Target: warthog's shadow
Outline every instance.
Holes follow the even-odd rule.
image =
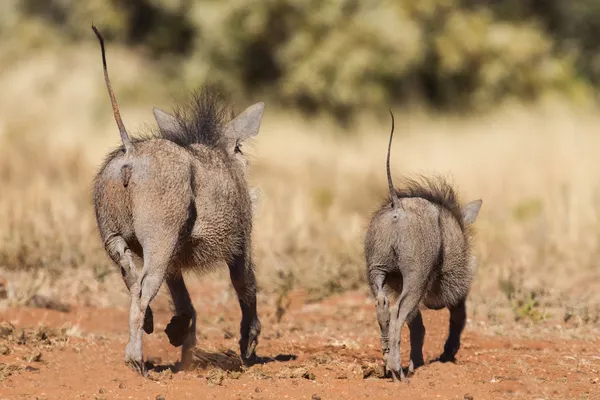
[[[274,357],[263,357],[257,356],[252,360],[249,362],[250,366],[260,364],[260,365],[265,364],[267,364],[273,362],[287,362],[298,359],[297,358],[297,356],[292,354],[280,354]]]
[[[194,349],[193,359],[191,365],[184,370],[216,368],[226,371],[242,371],[245,366],[238,354],[233,350],[229,349],[225,351],[217,352],[211,352],[205,351],[199,348]],[[297,359],[297,355],[287,354],[280,354],[273,357],[264,357],[256,356],[248,362],[249,366],[266,364],[272,362],[286,362]],[[179,363],[175,364],[170,364],[160,365],[160,359],[156,365],[151,357],[146,363],[147,370],[152,370],[156,372],[161,372],[166,370],[170,370],[175,373],[182,369]]]

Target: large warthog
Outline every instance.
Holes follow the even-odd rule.
[[[377,301],[376,312],[381,335],[381,345],[386,371],[391,372],[393,380],[404,379],[400,356],[400,333],[405,323],[409,325],[411,347],[409,373],[424,363],[422,351],[425,331],[420,310],[421,304],[432,309],[448,308],[450,312],[449,334],[440,361],[453,361],[460,346],[460,337],[466,321],[465,303],[475,271],[475,260],[470,251],[469,226],[474,223],[482,204],[482,200],[475,200],[461,207],[453,187],[441,178],[424,178],[408,181],[403,189],[395,190],[390,171],[390,152],[394,129],[393,116],[387,156],[387,173],[390,197],[372,217],[365,239],[365,250],[367,277],[371,290]]]
[[[103,39],[96,28],[92,27],[100,42],[105,79],[123,146],[110,153],[96,176],[94,184],[94,205],[100,235],[109,256],[119,266],[125,283],[131,294],[131,303],[129,324],[130,335],[125,354],[126,363],[145,376],[142,346],[143,331],[153,333],[153,316],[149,305],[165,280],[174,304],[175,314],[165,330],[172,345],[182,347],[182,365],[189,365],[196,342],[196,314],[182,276],[184,270],[203,271],[224,260],[229,268],[231,280],[238,296],[242,314],[240,346],[242,359],[247,362],[253,358],[261,328],[256,309],[256,284],[251,252],[252,205],[245,173],[246,161],[240,149],[242,142],[258,133],[264,107],[264,103],[256,103],[234,118],[219,96],[207,90],[199,91],[188,105],[181,107],[172,115],[158,109],[153,111],[160,130],[141,138],[130,138],[123,124],[108,76]],[[143,262],[143,266],[139,272],[135,264]]]

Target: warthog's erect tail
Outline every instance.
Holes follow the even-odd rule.
[[[394,130],[394,116],[391,110],[389,110],[391,116],[392,122],[388,148],[386,165],[388,184],[389,186],[390,198],[392,202],[392,206],[394,209],[399,207],[399,200],[395,189],[393,183],[390,167],[390,158],[391,148]]]
[[[123,143],[126,153],[131,153],[133,150],[133,145],[129,137],[122,120],[114,93],[112,89],[107,69],[107,64],[106,60],[104,44],[104,40],[102,36],[95,26],[92,24],[92,29],[96,35],[99,41],[101,49],[104,74],[105,81],[111,102],[113,110],[115,120],[118,126],[120,133],[121,139]]]

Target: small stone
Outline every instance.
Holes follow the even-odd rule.
[[[311,398],[311,400],[321,400],[321,397],[319,395],[315,394],[313,394]]]
[[[0,345],[0,355],[6,355],[10,354],[11,351],[9,347],[5,345]]]
[[[120,383],[118,387],[120,389],[124,389],[125,387],[126,386],[122,383]]]
[[[465,399],[463,400],[473,400],[473,395],[469,393],[465,394],[463,398]]]
[[[157,395],[155,398],[155,400],[165,400],[165,397],[161,395]]]
[[[103,388],[100,388],[99,391],[100,394],[105,394],[106,392],[107,391]]]
[[[260,393],[262,390],[258,387],[256,387],[255,390],[256,393]]]

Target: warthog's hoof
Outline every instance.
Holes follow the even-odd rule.
[[[144,363],[143,360],[135,360],[127,358],[126,357],[125,361],[128,366],[135,372],[139,373],[142,376],[147,377],[148,373]]]
[[[171,320],[167,326],[164,330],[168,337],[170,344],[175,347],[179,347],[184,343],[185,338],[189,331],[192,318],[186,315],[181,315],[177,316],[173,316]]]
[[[134,371],[138,373],[143,376],[148,376],[147,372],[146,367],[143,361],[143,356],[140,348],[137,347],[135,343],[129,342],[126,347],[124,360],[127,365]]]
[[[392,381],[394,382],[397,382],[408,381],[408,378],[404,373],[402,369],[401,369],[397,371],[391,370],[390,371],[392,377]]]
[[[261,323],[256,319],[249,329],[247,336],[243,335],[242,336],[239,341],[241,358],[246,365],[251,365],[255,362],[256,356],[255,352],[258,342],[258,338],[260,334],[261,330]]]
[[[402,381],[408,379],[405,375],[401,365],[400,362],[396,363],[395,363],[388,357],[387,363],[386,363],[385,367],[385,371],[390,373],[393,381],[394,382]]]
[[[257,357],[255,351],[256,344],[254,344],[245,352],[247,353],[242,353],[242,361],[246,366],[250,366],[254,365],[257,359]]]
[[[406,377],[408,378],[414,375],[414,371],[418,368],[424,364],[422,363],[416,362],[416,363],[411,359],[408,367]]]
[[[449,354],[445,352],[439,357],[439,361],[443,363],[451,362],[455,362],[456,360],[455,356]]]
[[[144,319],[143,330],[148,334],[152,334],[154,330],[153,319],[153,313],[150,307],[147,307]]]

